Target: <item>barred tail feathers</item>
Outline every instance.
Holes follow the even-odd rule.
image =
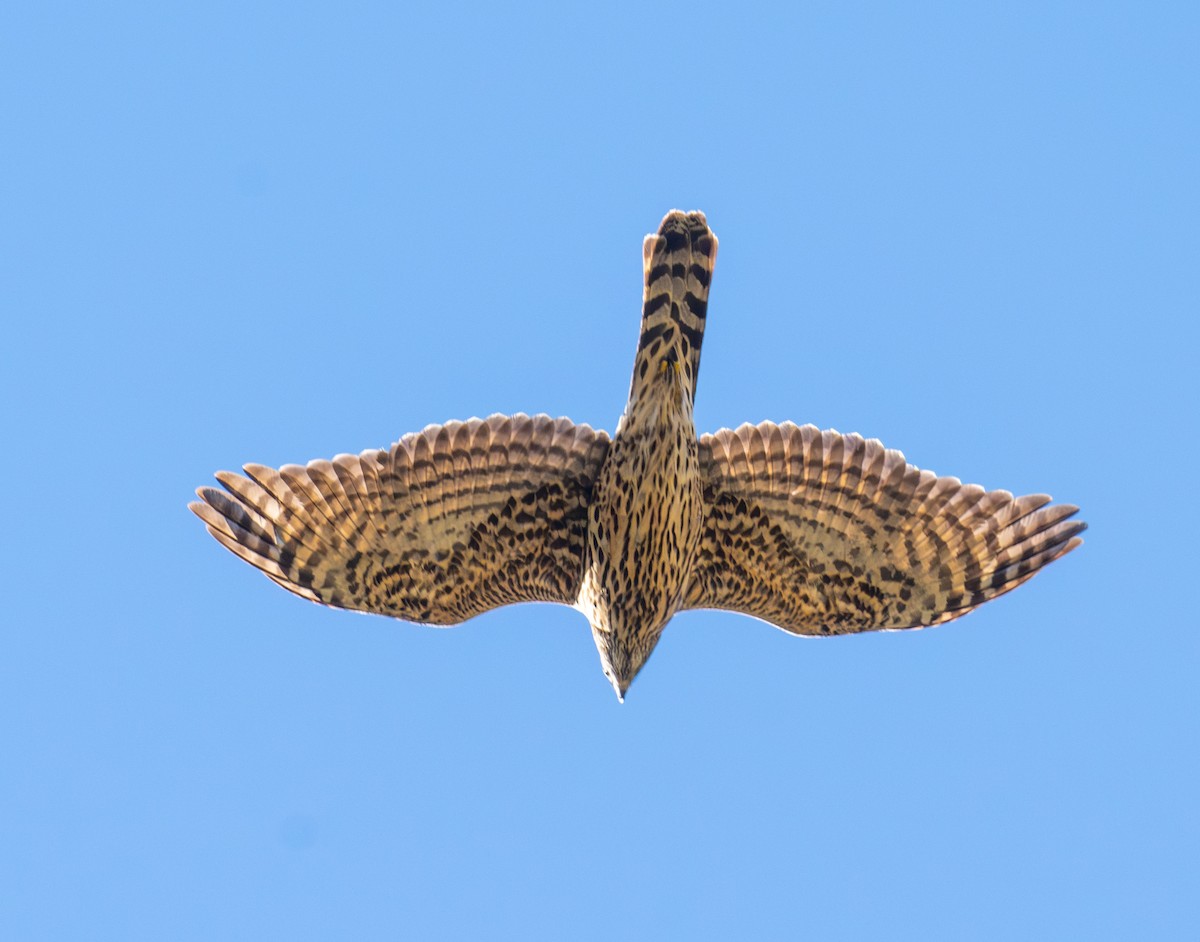
[[[644,292],[642,323],[631,389],[631,400],[644,382],[652,382],[662,369],[662,363],[676,361],[694,398],[705,325],[709,287],[719,242],[709,227],[703,213],[673,210],[665,216],[657,232],[646,237],[643,244]]]

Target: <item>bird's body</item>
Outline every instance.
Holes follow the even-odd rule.
[[[702,533],[703,504],[693,403],[716,242],[701,214],[667,216],[657,236],[646,237],[643,253],[645,277],[642,328],[627,407],[597,481],[588,521],[587,557],[577,606],[589,619],[604,671],[620,698],[657,643],[667,622],[678,611]]]
[[[432,624],[454,624],[503,604],[541,600],[573,605],[588,617],[605,673],[621,699],[671,619],[681,609],[725,608],[762,618],[791,633],[820,635],[928,625],[950,620],[1022,583],[1047,563],[1076,547],[1085,524],[1068,520],[1077,510],[1038,494],[1019,498],[918,470],[873,439],[772,422],[696,437],[693,406],[717,241],[702,214],[672,212],[645,242],[643,319],[628,403],[613,438],[563,418],[499,416],[427,427],[385,450],[273,469],[247,464],[247,477],[223,471],[216,476],[229,493],[202,487],[193,508],[220,542],[292,592],[321,603]]]

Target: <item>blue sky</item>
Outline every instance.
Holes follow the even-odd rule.
[[[571,5],[564,8],[380,4],[41,4],[8,11],[0,35],[0,287],[6,600],[0,652],[0,936],[11,939],[644,938],[1197,938],[1199,866],[1196,577],[1198,146],[1197,14],[1190,4]],[[680,616],[621,706],[605,681],[584,619],[563,607],[511,607],[446,632],[319,608],[287,595],[220,548],[184,508],[195,487],[246,461],[280,464],[383,445],[430,422],[500,411],[546,411],[612,429],[624,403],[638,326],[641,239],[670,208],[703,209],[721,240],[696,406],[701,429],[784,418],[874,436],[938,473],[1079,504],[1091,526],[1085,546],[1017,592],[949,626],[918,632],[807,641],[727,613]]]

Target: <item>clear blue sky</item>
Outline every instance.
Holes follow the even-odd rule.
[[[6,939],[221,939],[1197,938],[1200,623],[1195,604],[1200,113],[1194,4],[706,4],[527,7],[395,4],[18,4],[0,26],[0,256],[5,598],[0,654],[0,934]],[[546,411],[612,429],[623,405],[638,328],[642,238],[670,208],[703,209],[721,239],[696,413],[702,430],[772,417],[864,433],[940,473],[1082,505],[1087,545],[1015,593],[954,624],[926,631],[806,641],[727,613],[678,617],[622,707],[605,681],[584,619],[564,607],[512,607],[445,632],[324,609],[289,596],[219,547],[184,506],[214,470],[376,448],[428,423],[498,411]]]

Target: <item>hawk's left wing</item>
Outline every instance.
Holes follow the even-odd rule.
[[[1085,523],[1068,520],[1078,509],[1069,505],[1046,506],[1051,499],[1043,494],[1015,498],[1008,491],[991,491],[915,468],[897,451],[885,449],[879,441],[791,424],[764,423],[699,437],[706,514],[704,532],[682,607],[727,609],[755,616],[792,633],[817,635],[927,626],[953,619],[1023,583],[1044,566],[1078,546]]]
[[[575,602],[582,577],[588,507],[593,483],[610,444],[607,434],[562,418],[497,415],[431,427],[404,437],[391,448],[276,469],[247,464],[246,476],[222,471],[216,476],[226,491],[203,486],[191,507],[219,542],[292,593],[329,605],[439,625],[455,624],[494,607],[525,601]]]

